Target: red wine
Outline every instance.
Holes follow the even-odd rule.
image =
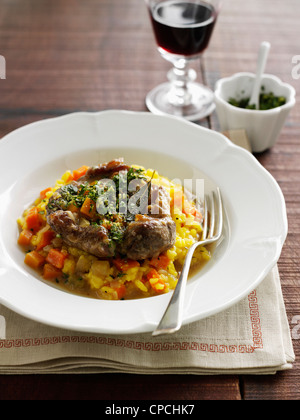
[[[158,46],[167,52],[177,55],[189,56],[196,55],[204,51],[208,46],[216,20],[217,14],[213,6],[203,1],[193,2],[184,2],[180,0],[171,0],[162,3],[158,3],[151,11],[151,18],[155,36]]]

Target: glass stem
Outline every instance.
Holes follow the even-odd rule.
[[[189,90],[189,84],[196,79],[196,72],[193,70],[188,68],[188,63],[186,59],[181,59],[173,62],[173,67],[168,74],[168,78],[171,83],[171,88],[168,99],[172,105],[179,106],[181,107],[190,105],[192,101],[192,96]]]

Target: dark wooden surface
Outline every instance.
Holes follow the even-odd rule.
[[[0,0],[0,54],[6,58],[7,80],[0,80],[0,137],[27,123],[79,110],[92,111],[108,109],[126,109],[146,112],[144,101],[146,93],[160,82],[164,81],[169,65],[160,58],[156,50],[146,9],[143,0]],[[248,400],[257,399],[300,399],[300,366],[297,359],[293,369],[270,377],[242,376],[203,377],[181,376],[88,375],[60,376],[0,376],[0,399],[143,399],[187,400],[220,399]],[[247,2],[240,0],[226,0],[209,50],[205,54],[202,65],[195,64],[200,76],[212,88],[218,79],[239,71],[255,71],[257,50],[261,41],[268,40],[273,44],[266,72],[275,74],[296,88],[299,103],[300,81],[292,78],[292,57],[300,54],[299,45],[300,0],[254,0]],[[300,104],[298,103],[287,122],[277,145],[271,151],[255,156],[271,173],[280,184],[286,199],[289,222],[289,235],[279,262],[279,267],[288,317],[291,327],[293,318],[300,314],[300,269],[299,265],[300,249],[300,170]],[[218,130],[218,119],[214,116],[199,123]],[[300,340],[293,340],[296,357],[300,354]]]

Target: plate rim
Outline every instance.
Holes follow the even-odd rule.
[[[168,119],[175,120],[201,131],[212,133],[219,138],[219,142],[226,144],[226,150],[235,150],[239,153],[244,154],[248,161],[264,174],[273,185],[275,189],[282,207],[281,212],[283,216],[282,225],[282,234],[278,245],[276,254],[273,259],[265,267],[260,276],[243,293],[225,304],[218,309],[207,312],[205,316],[200,317],[190,317],[186,316],[183,323],[184,325],[214,315],[227,309],[238,302],[258,286],[265,276],[269,273],[280,257],[283,245],[286,239],[288,232],[288,223],[285,200],[281,188],[275,179],[255,158],[250,152],[234,144],[223,134],[190,122],[177,117],[170,117],[154,115],[148,112],[140,112],[124,110],[105,110],[96,112],[82,111],[76,112],[32,122],[16,129],[4,136],[0,141],[0,149],[14,137],[18,138],[18,133],[24,130],[30,130],[32,126],[40,126],[44,124],[51,124],[57,120],[62,121],[65,119],[83,117],[89,117],[97,118],[105,115],[127,115],[133,117],[142,116],[147,118],[158,119]],[[129,328],[121,331],[113,331],[101,328],[97,331],[88,327],[80,327],[79,329],[69,324],[58,323],[50,320],[42,320],[38,315],[34,317],[33,315],[23,311],[6,301],[4,302],[0,294],[0,303],[8,307],[18,313],[33,320],[57,327],[61,328],[65,328],[77,331],[116,334],[132,334],[142,332],[148,332],[154,329],[155,325],[147,325],[147,327],[133,330]],[[2,194],[0,189],[0,195]]]

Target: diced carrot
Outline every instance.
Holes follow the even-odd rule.
[[[51,191],[51,190],[50,186],[49,188],[47,188],[40,192],[40,197],[42,200],[46,198],[46,196],[47,192]]]
[[[182,210],[186,215],[190,215],[194,216],[197,221],[201,221],[202,219],[202,215],[200,211],[196,209],[196,207],[185,201],[184,204],[183,210]]]
[[[65,183],[65,184],[69,184],[70,183],[74,180],[73,175],[70,171],[68,171],[63,175],[63,179]]]
[[[62,269],[64,265],[64,262],[68,255],[67,253],[64,253],[57,249],[54,249],[54,248],[50,250],[46,258],[46,261],[51,264],[55,267],[59,269]]]
[[[117,293],[118,297],[118,299],[122,299],[125,296],[126,292],[126,286],[124,284],[120,284],[120,282],[116,281],[110,283],[110,287],[114,289]]]
[[[159,274],[156,269],[152,268],[147,274],[146,276],[152,288],[157,292],[161,292],[165,289],[166,285],[165,283]]]
[[[120,285],[120,287],[116,289],[118,296],[119,299],[121,299],[125,296],[126,292],[126,287],[123,283],[123,285]]]
[[[156,269],[152,268],[151,268],[149,272],[148,272],[146,276],[148,280],[152,279],[153,278],[160,278],[160,276]]]
[[[45,246],[50,245],[51,241],[54,239],[55,235],[55,234],[52,230],[48,230],[42,234],[42,237],[36,248],[37,252],[38,251],[42,250]]]
[[[72,213],[77,212],[79,212],[79,208],[75,205],[74,204],[70,204],[68,207],[68,211],[71,211]]]
[[[194,215],[196,221],[198,222],[202,222],[203,218],[203,217],[200,211],[196,209],[195,210],[195,211],[193,215]]]
[[[42,267],[45,262],[45,258],[36,251],[32,251],[26,254],[24,262],[29,266],[34,269],[36,269]]]
[[[18,240],[18,244],[22,246],[28,246],[30,244],[33,234],[33,232],[28,229],[24,229],[20,234]]]
[[[192,214],[193,208],[189,203],[185,201],[183,207],[182,212],[187,215],[188,215]]]
[[[56,278],[58,278],[62,276],[62,271],[55,267],[51,264],[46,263],[44,266],[43,271],[43,278],[46,280],[50,280]]]
[[[126,259],[117,258],[113,260],[113,263],[117,269],[124,272],[131,268],[139,267],[140,265],[141,264],[137,261],[128,259]]]
[[[170,259],[165,254],[161,254],[156,258],[152,258],[149,262],[150,265],[158,270],[161,269],[165,270],[168,266],[170,262]]]
[[[34,207],[29,210],[25,219],[26,223],[28,229],[34,232],[38,231],[39,230],[41,226],[41,222],[39,214],[38,209],[37,207]]]
[[[89,218],[93,218],[96,214],[96,206],[95,202],[88,197],[87,197],[84,202],[80,210],[81,214]]]
[[[78,169],[73,171],[73,179],[76,181],[83,176],[84,176],[89,168],[88,166],[83,166],[79,168]]]
[[[182,191],[178,190],[171,189],[170,194],[170,205],[177,208],[182,209],[184,200],[184,195]]]

